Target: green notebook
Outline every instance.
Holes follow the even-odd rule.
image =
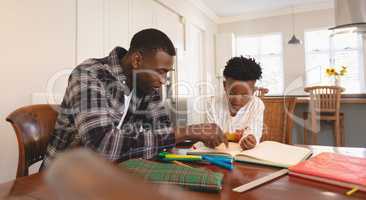
[[[170,184],[178,185],[188,187],[189,189],[201,191],[214,192],[220,191],[222,187],[223,174],[210,171],[210,170],[180,166],[175,164],[167,163],[161,163],[140,159],[132,159],[121,163],[119,166],[128,170],[140,176],[144,177],[144,179],[153,182],[153,183]]]

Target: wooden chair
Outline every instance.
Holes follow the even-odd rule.
[[[33,164],[43,159],[45,154],[48,142],[49,136],[54,128],[55,122],[58,114],[56,110],[57,106],[53,105],[44,104],[40,105],[33,105],[20,108],[11,113],[6,119],[13,127],[15,131],[17,138],[19,150],[19,158],[17,172],[17,177],[28,176],[29,172],[29,167]]]
[[[317,134],[320,129],[320,123],[318,126],[317,121],[334,121],[334,134],[336,146],[343,146],[343,138],[344,114],[340,112],[340,104],[341,94],[344,90],[343,88],[336,86],[316,86],[304,88],[305,92],[309,93],[310,98],[309,105],[309,112],[303,112],[304,126],[304,143],[307,144],[307,129],[308,118],[310,118],[312,143],[317,145]]]
[[[263,98],[269,91],[269,89],[261,87],[257,87],[256,89],[255,87],[254,95],[258,97]]]
[[[276,97],[264,97],[262,99],[265,105],[264,120],[264,124],[263,135],[261,140],[264,141],[268,140],[281,142],[282,143],[291,144],[292,138],[292,131],[293,121],[292,119],[296,103],[296,97],[285,97],[287,98],[281,97],[282,98]]]

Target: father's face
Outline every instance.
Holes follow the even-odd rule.
[[[140,53],[141,59],[134,68],[135,79],[137,88],[145,93],[149,93],[155,90],[160,89],[163,84],[165,84],[168,72],[172,70],[173,63],[174,61],[173,56],[171,56],[163,50],[157,50],[156,52],[142,56]]]

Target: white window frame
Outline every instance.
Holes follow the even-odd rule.
[[[360,57],[359,64],[360,64],[359,69],[359,77],[360,91],[357,93],[351,93],[354,94],[362,94],[366,92],[365,73],[365,52],[364,45],[365,45],[361,35],[359,35],[359,41],[361,45],[357,49],[345,50],[339,50],[335,49],[334,44],[333,38],[330,36],[329,41],[329,48],[326,50],[321,50],[316,52],[316,54],[325,53],[329,55],[328,61],[328,65],[330,66],[334,66],[335,60],[335,56],[337,52],[352,51],[356,51],[359,53]],[[308,40],[307,37],[307,32],[323,31],[330,29],[326,27],[322,27],[324,28],[310,29],[304,30],[304,47],[305,65],[304,72],[305,76],[304,83],[305,86],[310,86],[308,83],[308,70],[312,68],[308,68],[308,61],[307,56],[311,54],[315,54],[315,52],[309,52],[306,47],[306,44]],[[322,77],[325,73],[325,71],[322,71],[319,75],[321,84],[324,83],[326,84]]]
[[[273,96],[284,95],[285,89],[285,83],[284,64],[284,54],[283,37],[283,33],[279,32],[269,32],[271,33],[251,34],[244,34],[236,36],[235,41],[235,55],[238,56],[242,56],[237,52],[239,52],[238,41],[241,38],[248,38],[252,37],[259,38],[266,36],[272,35],[276,35],[280,36],[280,45],[281,49],[279,51],[280,53],[261,54],[257,55],[241,55],[244,56],[250,56],[254,57],[259,60],[257,61],[261,63],[261,58],[265,56],[275,56],[280,58],[280,73],[282,82],[279,84],[281,84],[280,88],[281,92],[279,93],[271,93],[271,90],[270,93],[266,96]],[[261,46],[259,42],[258,45],[258,51],[261,52]]]

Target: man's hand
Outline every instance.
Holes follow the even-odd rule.
[[[255,139],[254,135],[250,134],[249,135],[243,138],[239,141],[240,145],[243,150],[247,150],[251,149],[255,147],[257,142],[256,141],[256,137]]]
[[[189,131],[188,135],[193,139],[201,141],[208,147],[213,148],[221,144],[221,143],[225,143],[226,146],[228,146],[228,142],[221,128],[215,124],[213,123],[208,123],[206,124],[202,124],[192,125],[188,127]]]
[[[228,142],[223,132],[220,127],[215,124],[211,123],[206,123],[208,124],[202,124],[192,125],[182,129],[177,130],[181,133],[178,134],[180,135],[184,134],[184,139],[188,139],[196,141],[201,141],[208,147],[213,148],[221,144],[221,143],[225,143],[226,146],[228,146]],[[177,132],[176,135],[177,137]]]

